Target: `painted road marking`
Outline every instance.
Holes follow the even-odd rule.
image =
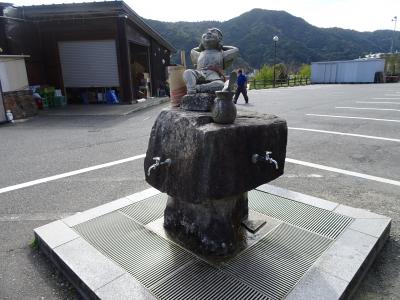
[[[380,97],[371,98],[374,100],[400,100],[400,98],[396,98],[390,97],[392,98],[383,97],[385,98]]]
[[[394,142],[400,142],[400,139],[389,138],[374,136],[364,135],[348,133],[339,132],[331,131],[320,130],[314,129],[301,128],[291,127],[287,127],[292,130],[307,131],[312,132],[325,133],[339,135],[348,136],[365,138],[372,139],[389,141]]]
[[[115,161],[78,170],[65,173],[36,180],[20,184],[7,187],[0,189],[0,194],[44,183],[51,181],[84,173],[96,170],[103,168],[109,167],[143,158],[145,157],[145,154],[135,156]],[[297,164],[314,168],[338,173],[361,178],[375,181],[395,185],[400,187],[400,182],[390,179],[350,171],[327,166],[312,163],[293,159],[289,158],[286,158],[286,162]]]
[[[69,213],[48,213],[26,214],[12,214],[0,215],[0,222],[7,222],[32,221],[48,221],[61,219],[65,218],[74,214],[76,212],[71,212]]]
[[[356,103],[361,103],[376,104],[400,104],[400,102],[379,102],[363,101],[356,101]]]
[[[322,170],[338,173],[365,179],[379,182],[393,185],[398,186],[400,186],[400,181],[393,180],[375,176],[365,174],[346,170],[317,164],[312,163],[293,159],[287,158],[286,157],[286,162],[305,166]]]
[[[332,115],[314,114],[305,114],[308,116],[326,117],[331,118],[339,118],[354,119],[367,120],[378,121],[391,122],[395,122],[400,123],[400,120],[391,119],[387,119],[369,118],[363,117],[345,116]]]
[[[81,169],[52,176],[31,181],[3,188],[0,189],[0,194],[19,189],[32,186],[43,183],[56,180],[63,178],[72,176],[92,171],[117,165],[120,164],[140,159],[145,157],[145,154],[139,155],[123,159],[107,163],[93,166]]]
[[[385,108],[387,109],[381,108],[370,108],[354,107],[334,107],[337,109],[346,109],[363,110],[368,110],[385,111],[400,111],[399,109],[391,109]]]

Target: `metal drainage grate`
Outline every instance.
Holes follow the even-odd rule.
[[[152,288],[151,291],[158,299],[183,299],[187,300],[192,299],[236,299],[240,300],[245,299],[270,299],[258,291],[234,278],[234,277],[224,273],[213,267],[203,262],[199,261],[180,270],[164,281]]]
[[[256,244],[243,252],[238,256],[225,265],[222,269],[248,285],[260,291],[265,295],[272,299],[284,299],[302,277],[317,259],[329,246],[334,241],[320,235],[283,223]]]
[[[160,299],[284,299],[309,269],[342,231],[350,224],[353,219],[322,209],[259,191],[252,190],[249,194],[249,207],[261,213],[283,221],[284,222],[269,233],[255,244],[224,264],[219,269],[203,261],[199,261],[194,255],[143,227],[162,216],[168,195],[160,194],[146,199],[114,212],[75,226],[75,230],[93,246],[123,268]]]
[[[335,239],[353,220],[352,218],[345,216],[323,209],[298,202],[264,192],[253,190],[248,193],[249,201],[249,208],[282,221],[319,234],[329,238]]]
[[[119,210],[141,224],[145,225],[163,216],[166,205],[168,195],[161,193],[156,195],[132,204]]]
[[[194,258],[191,254],[153,233],[124,215],[118,212],[114,212],[75,226],[74,229],[80,233],[89,243],[118,264],[134,277],[148,289],[157,282],[169,275],[187,263]]]

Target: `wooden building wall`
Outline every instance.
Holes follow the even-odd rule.
[[[121,89],[125,103],[132,100],[131,81],[129,63],[129,42],[148,47],[149,52],[152,88],[152,94],[156,96],[157,88],[165,86],[166,76],[166,67],[170,62],[170,51],[159,44],[127,18],[114,16],[112,17],[84,17],[66,18],[58,20],[20,20],[2,19],[0,23],[0,47],[4,47],[4,54],[22,54],[31,55],[26,61],[29,85],[40,85],[47,84],[63,90],[62,70],[59,57],[58,46],[59,41],[99,40],[106,39],[113,39],[117,41],[117,55]]]

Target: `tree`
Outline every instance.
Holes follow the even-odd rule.
[[[264,65],[255,75],[255,80],[260,81],[273,81],[274,77],[274,66]],[[282,64],[276,64],[275,67],[275,78],[277,81],[280,80],[284,81],[287,80],[288,74],[287,69],[285,65],[281,63]]]
[[[308,78],[311,77],[311,66],[307,64],[303,64],[300,69],[298,74],[302,77]]]
[[[386,54],[381,57],[385,59],[385,73],[388,75],[395,75],[400,74],[400,53],[394,53],[392,54]]]
[[[272,81],[273,79],[273,67],[267,65],[263,65],[261,69],[256,73],[254,79],[257,81]]]

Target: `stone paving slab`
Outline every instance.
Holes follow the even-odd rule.
[[[317,207],[353,218],[353,222],[333,241],[331,245],[316,261],[287,295],[285,299],[339,299],[351,297],[363,277],[383,246],[389,235],[391,219],[365,210],[353,208],[317,198],[286,190],[269,185],[262,185],[258,190],[303,203],[313,208]],[[74,285],[82,296],[88,298],[111,299],[155,299],[154,295],[127,272],[114,262],[83,239],[72,227],[79,224],[118,210],[135,202],[144,200],[160,193],[154,189],[148,189],[64,219],[43,226],[35,229],[35,235],[38,240],[40,248],[65,275]]]

